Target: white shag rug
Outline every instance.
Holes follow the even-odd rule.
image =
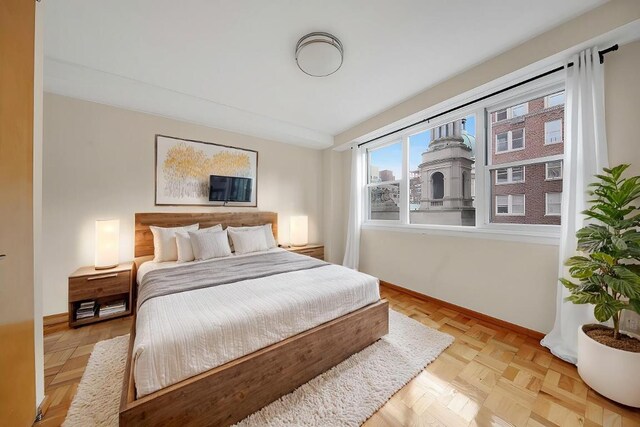
[[[240,427],[287,426],[305,427],[324,426],[359,426],[386,403],[388,399],[420,372],[454,341],[453,337],[427,327],[408,317],[390,309],[389,334],[377,342],[331,369],[236,424]],[[128,335],[97,343],[94,349],[63,426],[67,427],[86,426],[96,426],[105,427],[118,425],[118,409],[126,359]]]

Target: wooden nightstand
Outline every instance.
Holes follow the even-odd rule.
[[[68,291],[69,327],[76,327],[101,321],[129,315],[133,312],[132,308],[133,300],[132,292],[133,280],[133,262],[119,264],[116,268],[97,270],[92,266],[80,268],[69,276]],[[98,310],[94,316],[76,320],[76,311],[82,303],[95,300]],[[123,299],[126,303],[126,311],[99,316],[99,310],[100,306],[115,302]]]
[[[285,247],[283,248],[289,251],[316,258],[324,261],[324,245],[314,244],[310,244],[309,245],[296,247],[296,246]]]

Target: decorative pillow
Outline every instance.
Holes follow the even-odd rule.
[[[243,227],[227,227],[227,230],[232,231],[236,231],[236,232],[252,230],[262,229],[266,240],[268,250],[269,249],[277,247],[277,243],[274,238],[272,228],[272,223],[259,226]],[[231,247],[233,252],[234,248],[234,244],[232,241]]]
[[[193,254],[196,260],[204,260],[214,258],[225,257],[231,255],[231,250],[228,241],[227,231],[218,231],[202,233],[196,232],[188,232],[193,250]]]
[[[195,259],[192,247],[192,244],[189,236],[189,232],[185,231],[185,232],[180,231],[176,232],[177,254],[177,263],[185,262],[189,262]],[[195,233],[204,233],[217,232],[222,231],[222,225],[219,224],[208,228],[196,230]]]
[[[264,230],[262,227],[261,227],[238,231],[227,228],[235,249],[235,254],[242,254],[268,250],[269,248]]]
[[[176,261],[178,258],[176,238],[176,232],[186,232],[198,230],[200,224],[193,224],[193,225],[182,227],[178,227],[166,228],[154,226],[150,226],[154,239],[154,262]]]

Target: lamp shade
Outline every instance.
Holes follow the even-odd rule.
[[[112,268],[118,265],[119,261],[119,220],[115,219],[109,220],[97,220],[95,227],[95,269],[103,269]]]
[[[308,244],[308,216],[292,216],[290,224],[290,241],[291,245],[296,246],[304,246]]]

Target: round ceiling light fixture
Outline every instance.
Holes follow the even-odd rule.
[[[326,32],[312,32],[302,37],[297,43],[296,48],[295,58],[299,68],[305,73],[311,76],[318,77],[322,77],[330,75],[336,72],[341,66],[343,62],[344,52],[342,44],[338,38]]]

